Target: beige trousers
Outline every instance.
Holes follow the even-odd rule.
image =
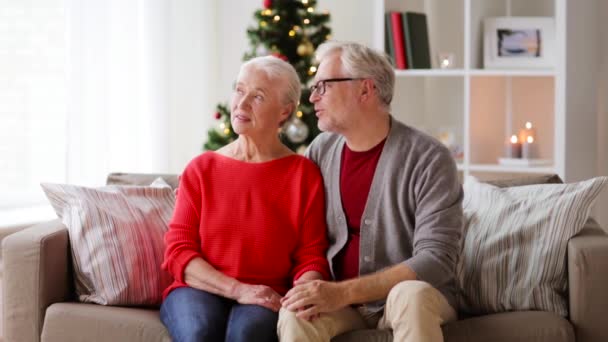
[[[389,293],[386,303],[384,313],[368,314],[363,308],[358,310],[349,306],[335,312],[323,314],[311,322],[297,318],[294,313],[285,309],[280,309],[277,329],[280,341],[290,342],[309,341],[329,341],[334,337],[342,333],[353,330],[374,328],[383,329],[393,329],[393,341],[438,342],[443,341],[441,325],[457,319],[457,314],[440,292],[429,284],[421,281],[404,281],[394,286]]]

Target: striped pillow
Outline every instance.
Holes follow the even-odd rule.
[[[464,197],[463,206],[465,218],[464,242],[457,272],[459,292],[459,308],[463,313],[480,314],[522,310],[538,310],[554,312],[562,316],[567,316],[567,288],[566,255],[568,240],[581,230],[589,215],[592,204],[606,182],[608,177],[600,177],[578,183],[533,185],[505,188],[500,188],[479,182],[470,176],[464,184]]]
[[[90,188],[70,185],[54,184],[42,184],[43,189],[57,214],[68,229],[74,267],[76,291],[80,301],[109,305],[159,305],[162,299],[162,292],[171,282],[171,276],[161,269],[164,247],[163,237],[172,214],[175,200],[172,190],[165,182],[165,186],[108,186],[100,188]]]

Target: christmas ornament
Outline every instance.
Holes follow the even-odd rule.
[[[263,2],[263,6],[268,9],[272,7],[272,2],[274,1],[270,0],[264,0]]]
[[[284,55],[278,52],[275,52],[271,54],[273,56],[281,59],[285,61],[288,61],[288,58]]]
[[[258,56],[265,56],[270,54],[270,51],[263,45],[258,45],[255,49],[255,55]]]
[[[297,51],[298,55],[302,56],[306,56],[311,54],[314,52],[314,48],[311,42],[307,40],[306,40],[300,44],[297,48]]]
[[[304,122],[297,118],[293,118],[287,126],[285,133],[290,141],[297,144],[303,142],[308,137],[309,133],[309,128]]]
[[[221,118],[221,114],[220,112],[216,112],[214,115],[215,119],[219,120]]]

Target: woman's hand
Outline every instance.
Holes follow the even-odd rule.
[[[263,285],[253,285],[241,283],[236,286],[234,299],[241,304],[253,304],[268,308],[273,311],[278,312],[281,307],[280,301],[282,297],[270,287]]]

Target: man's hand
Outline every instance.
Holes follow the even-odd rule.
[[[346,297],[344,291],[339,283],[319,280],[299,280],[295,282],[295,287],[288,291],[284,298],[281,301],[282,306],[288,310],[296,312],[297,317],[309,320],[321,313],[335,311],[349,304],[345,299]]]
[[[273,311],[278,312],[281,307],[281,296],[270,287],[263,285],[253,285],[241,283],[236,286],[234,291],[235,293],[234,297],[237,302],[241,304],[253,304],[268,308]]]

